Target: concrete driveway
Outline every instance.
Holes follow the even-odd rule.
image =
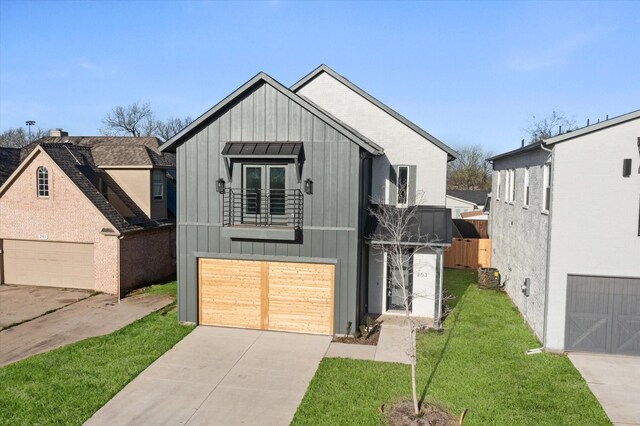
[[[120,392],[88,421],[86,425],[176,425],[180,424],[201,425],[237,425],[241,424],[288,425],[304,395],[308,385],[329,345],[331,337],[300,334],[200,326],[150,366]]]
[[[585,353],[569,353],[569,358],[584,378],[592,392],[599,401],[611,421],[616,425],[640,425],[640,357]]]
[[[115,296],[77,290],[23,286],[4,286],[0,287],[0,318],[8,326],[0,331],[0,366],[21,360],[27,357],[91,337],[108,334],[121,328],[171,303],[174,298],[164,295],[138,295],[122,299],[120,304]]]

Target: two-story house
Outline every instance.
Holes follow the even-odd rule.
[[[446,163],[456,156],[454,151],[326,66],[321,66],[288,89],[264,73],[259,73],[164,144],[160,150],[177,153],[178,195],[177,228],[179,320],[203,324],[330,334],[343,332],[349,322],[354,330],[364,314],[394,312],[398,297],[385,285],[389,272],[383,254],[369,248],[366,233],[370,231],[368,209],[373,200],[402,208],[423,199],[419,212],[422,232],[431,234],[444,247],[451,239],[450,211],[445,209]],[[413,315],[433,317],[435,284],[437,277],[438,250],[425,250],[412,256],[416,265],[412,283],[415,292],[426,295],[424,301],[412,303]]]
[[[139,286],[169,277],[175,273],[175,222],[168,204],[168,171],[175,169],[175,157],[171,154],[162,154],[159,150],[160,141],[155,138],[109,137],[77,137],[58,130],[50,136],[39,139],[20,150],[20,160],[11,166],[11,171],[0,187],[0,283],[7,284],[83,288],[118,295]]]
[[[492,246],[492,266],[498,269],[508,293],[546,350],[557,352],[566,351],[585,351],[640,355],[640,111],[636,111],[547,139],[491,158],[494,170],[490,218]]]

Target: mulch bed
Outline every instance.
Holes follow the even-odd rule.
[[[332,342],[352,344],[371,345],[377,345],[381,329],[380,324],[376,324],[372,333],[368,337],[362,336],[358,337],[348,336],[335,336],[332,341]]]
[[[416,416],[413,409],[413,402],[409,400],[390,405],[386,410],[382,407],[383,411],[386,411],[386,416],[390,424],[394,426],[452,426],[460,424],[447,410],[437,406],[424,403],[420,409],[420,414]]]

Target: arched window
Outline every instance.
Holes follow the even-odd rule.
[[[49,189],[48,172],[47,168],[41,166],[37,170],[37,193],[38,197],[49,197]]]

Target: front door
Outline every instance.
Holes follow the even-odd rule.
[[[386,310],[400,310],[404,311],[404,293],[402,287],[401,273],[399,268],[389,259],[387,255],[387,287]],[[403,254],[403,268],[404,280],[409,296],[409,310],[411,311],[412,277],[411,273],[413,262],[413,258],[411,253]]]
[[[245,165],[243,169],[243,188],[244,192],[243,201],[244,205],[243,212],[243,223],[266,224],[273,225],[281,222],[286,224],[286,199],[285,195],[286,181],[286,165]]]

